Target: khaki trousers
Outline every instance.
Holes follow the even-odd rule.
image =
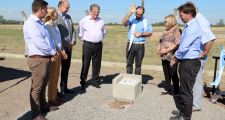
[[[30,94],[30,101],[32,116],[32,118],[36,118],[39,115],[41,115],[43,109],[46,108],[47,104],[45,96],[46,87],[47,85],[50,66],[50,59],[48,58],[28,58],[27,62],[32,74],[32,80]]]
[[[59,75],[61,62],[61,57],[59,54],[56,59],[56,61],[52,62],[51,66],[50,73],[48,80],[49,80],[48,87],[48,102],[55,101],[56,101],[57,95],[57,88]]]

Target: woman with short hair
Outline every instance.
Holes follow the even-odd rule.
[[[162,65],[165,79],[165,82],[164,87],[165,91],[161,92],[161,95],[172,94],[172,90],[174,93],[174,94],[178,94],[179,88],[179,79],[177,73],[177,63],[173,65],[171,64],[170,63],[171,59],[174,55],[175,52],[179,45],[181,36],[181,31],[177,26],[177,21],[175,16],[173,15],[170,15],[166,16],[164,21],[165,27],[165,29],[162,36],[160,38],[158,47],[157,51],[160,56],[162,61]],[[173,91],[171,88],[171,80],[172,78],[173,86]]]

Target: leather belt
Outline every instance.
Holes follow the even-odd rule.
[[[84,42],[91,44],[97,45],[95,44],[101,44],[102,42],[102,41],[94,43],[95,42],[92,42],[84,40]]]
[[[36,55],[32,55],[28,57],[31,58],[49,58],[49,60],[52,56],[51,55],[49,56]]]
[[[145,42],[133,42],[133,44],[145,44]]]

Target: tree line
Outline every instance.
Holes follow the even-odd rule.
[[[4,16],[0,15],[0,24],[22,24],[23,22],[24,21],[12,20],[8,20],[4,19]],[[220,27],[224,27],[225,25],[224,19],[219,19],[219,20],[216,24],[212,24],[211,26]],[[157,22],[155,23],[151,24],[154,26],[164,26],[164,22]],[[115,22],[113,23],[107,23],[106,25],[114,26],[121,25],[121,23],[117,23]],[[75,24],[77,24],[76,22]],[[180,24],[179,25],[180,27]]]
[[[22,22],[23,21],[12,20],[8,20],[4,19],[4,16],[0,15],[0,24],[21,24]]]

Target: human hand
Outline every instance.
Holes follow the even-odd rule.
[[[136,7],[133,3],[130,7],[130,11],[131,13],[135,13],[136,11]]]
[[[68,57],[64,50],[62,52],[61,50],[61,54],[63,59],[67,59]]]
[[[201,52],[203,53],[200,53],[199,57],[200,59],[205,60],[207,57],[207,53]]]
[[[161,48],[160,52],[161,54],[165,54],[168,53],[168,50],[164,48]]]
[[[161,55],[160,50],[161,49],[160,44],[157,46],[157,52],[160,56]]]
[[[56,61],[57,53],[55,55],[50,58],[51,62],[55,62]]]
[[[71,42],[67,44],[67,47],[70,49],[72,49],[73,45],[74,45],[73,42]]]
[[[134,35],[137,39],[138,38],[141,36],[141,33],[139,32],[135,32]]]
[[[75,44],[76,46],[76,41],[73,41],[69,43],[74,46]]]
[[[177,63],[177,58],[176,60],[175,56],[173,56],[170,61],[170,65],[171,67],[175,64]]]

